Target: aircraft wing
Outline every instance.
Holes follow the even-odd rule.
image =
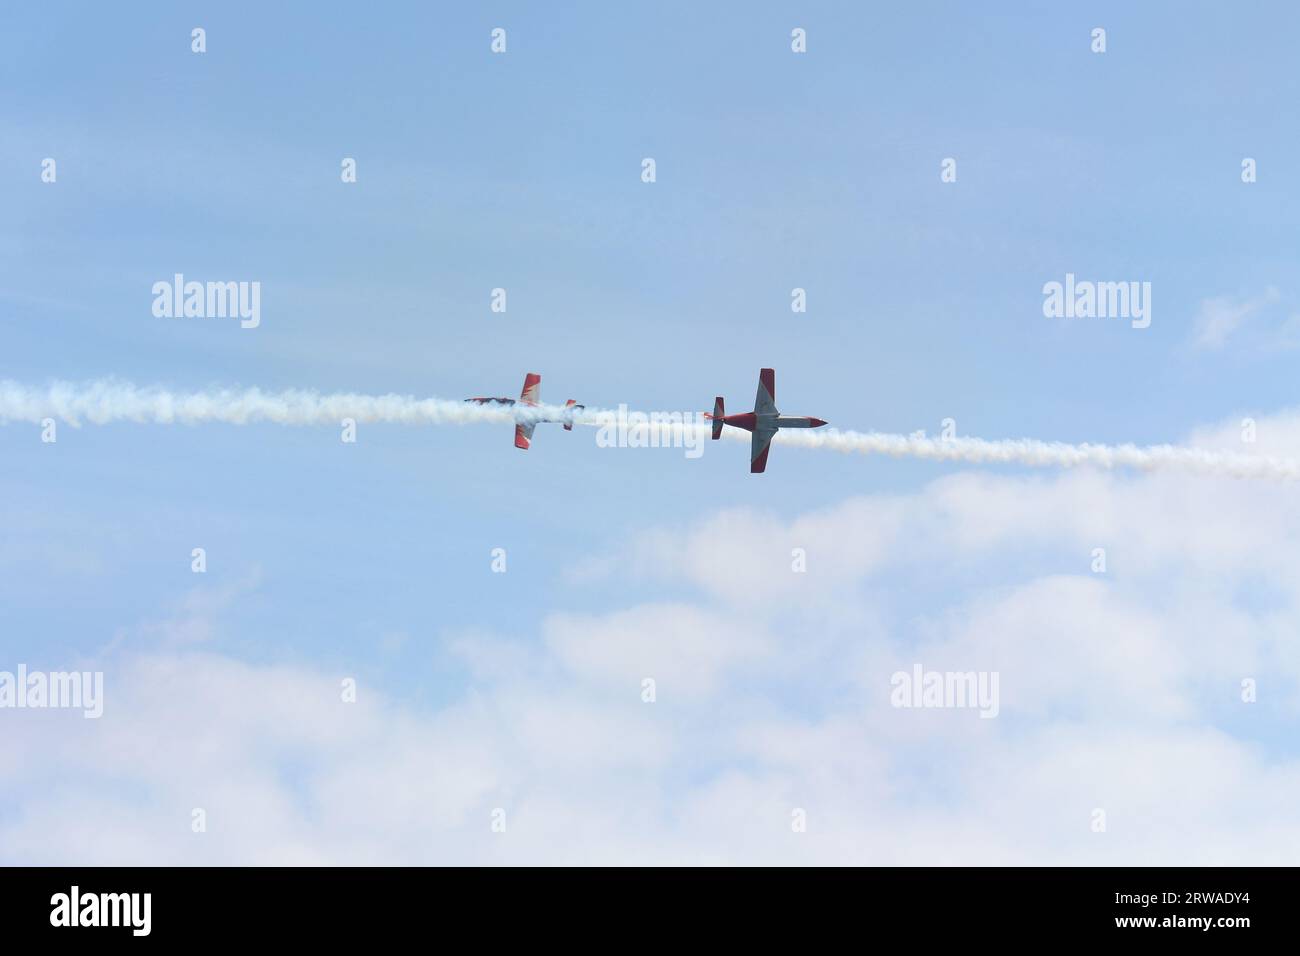
[[[509,406],[515,404],[515,399],[500,397],[476,397],[464,399],[465,402],[479,404],[496,404]]]
[[[530,443],[535,427],[535,422],[530,422],[526,423],[517,423],[515,431],[515,447],[521,449],[526,450],[530,447]]]
[[[774,370],[769,368],[761,369],[754,410],[756,415],[771,414],[777,414],[775,402]]]
[[[765,470],[772,437],[778,429],[770,428],[756,427],[752,433],[751,448],[751,473],[761,473]]]

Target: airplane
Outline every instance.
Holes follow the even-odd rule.
[[[828,424],[819,418],[784,416],[779,413],[775,405],[774,369],[765,368],[760,370],[759,383],[753,412],[726,415],[723,396],[716,397],[713,414],[705,413],[705,417],[712,421],[712,438],[716,440],[720,438],[724,424],[752,431],[751,452],[751,473],[761,473],[765,470],[772,437],[780,428],[813,428]]]
[[[584,408],[573,399],[569,399],[565,404],[566,413],[564,417],[556,419],[537,417],[530,414],[526,416],[516,416],[515,437],[515,447],[525,451],[529,448],[536,423],[544,422],[562,423],[565,431],[573,431],[573,413]],[[526,376],[518,404],[531,407],[540,405],[540,386],[541,378],[540,374],[529,372]],[[475,397],[465,399],[465,402],[487,405],[513,406],[517,404],[515,399],[503,397]]]

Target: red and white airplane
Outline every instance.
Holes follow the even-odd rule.
[[[751,473],[761,473],[765,470],[772,437],[780,428],[814,428],[828,424],[819,418],[784,416],[779,413],[775,405],[774,369],[765,368],[760,370],[759,383],[753,412],[730,415],[725,414],[724,401],[721,396],[716,397],[713,414],[705,417],[712,420],[712,438],[716,440],[720,438],[724,423],[752,432],[751,453]]]
[[[573,399],[569,399],[565,406],[565,415],[559,419],[542,417],[534,413],[516,414],[515,447],[525,451],[529,448],[535,425],[544,422],[562,423],[565,431],[573,431],[573,413],[584,408]],[[540,405],[540,386],[541,378],[539,374],[529,372],[526,376],[519,401],[503,397],[477,397],[465,399],[466,402],[491,405],[535,407]]]

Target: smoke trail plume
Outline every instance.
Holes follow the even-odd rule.
[[[1086,444],[1073,444],[1026,439],[988,440],[973,438],[940,439],[871,432],[865,433],[829,429],[813,431],[783,431],[776,437],[784,444],[812,448],[827,448],[846,453],[874,454],[982,464],[1015,464],[1033,467],[1071,467],[1090,466],[1108,470],[1126,468],[1144,471],[1169,470],[1241,478],[1300,480],[1300,461],[1240,454],[1167,444],[1151,446]]]
[[[174,392],[158,387],[139,388],[128,383],[101,381],[80,385],[58,382],[42,389],[0,380],[0,422],[38,422],[47,417],[73,425],[124,422],[167,424],[215,422],[240,425],[263,422],[287,425],[337,425],[344,417],[367,423],[425,424],[429,425],[527,421],[558,417],[563,409],[549,406],[523,407],[482,406],[434,398],[419,399],[395,394],[373,395],[346,393],[322,394],[305,390],[267,392],[254,388],[241,390],[225,389],[200,392]]]
[[[1246,479],[1300,481],[1300,461],[1165,444],[1152,446],[1059,443],[1028,439],[990,440],[975,438],[938,439],[886,433],[828,429],[779,431],[773,440],[775,444],[869,455],[882,455],[979,464],[1008,464],[1044,468],[1092,467],[1107,470],[1170,471]],[[645,423],[628,427],[643,436],[657,436],[664,446],[689,429],[696,441],[708,440],[708,426]],[[727,428],[722,437],[749,444],[751,437],[749,431]],[[598,424],[589,420],[579,424]]]
[[[346,417],[361,423],[431,425],[556,420],[567,414],[561,406],[496,406],[400,395],[326,394],[302,390],[267,392],[254,388],[182,392],[105,380],[81,385],[60,382],[38,389],[8,380],[0,382],[0,424],[15,422],[39,423],[48,417],[71,424],[125,422],[169,424],[215,422],[232,424],[337,425]],[[884,433],[821,429],[780,431],[774,440],[788,446],[979,464],[1015,464],[1033,467],[1095,467],[1103,469],[1168,470],[1241,478],[1300,480],[1300,461],[1170,445],[1155,446],[1076,444],[1030,440],[937,439]],[[643,435],[657,435],[666,440],[689,432],[693,439],[707,440],[708,425],[691,422],[689,412],[682,423],[649,422],[632,426]],[[568,411],[576,425],[605,426],[617,415],[610,410]],[[723,435],[748,443],[749,433],[728,427]]]

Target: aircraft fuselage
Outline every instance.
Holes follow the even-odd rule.
[[[813,428],[825,425],[825,421],[811,417],[762,414],[750,412],[724,416],[721,420],[726,424],[749,431],[788,428]]]

